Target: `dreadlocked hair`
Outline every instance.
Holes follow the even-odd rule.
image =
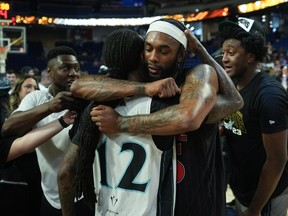
[[[111,77],[113,77],[126,80],[129,73],[137,68],[141,59],[141,54],[144,48],[144,42],[137,32],[129,29],[118,29],[109,34],[106,39],[105,43],[103,47],[103,58],[105,63],[107,67],[111,69],[109,72]],[[112,70],[115,72],[111,75]]]
[[[96,195],[94,191],[93,172],[93,168],[92,166],[94,162],[96,148],[97,148],[100,136],[100,132],[99,129],[91,119],[90,113],[93,108],[99,104],[96,102],[91,102],[85,109],[81,117],[79,128],[79,135],[80,145],[78,151],[78,163],[76,163],[76,169],[75,167],[76,172],[72,182],[74,191],[74,196],[78,199],[83,195],[84,202],[92,209],[97,201]],[[110,106],[114,108],[119,101],[112,101],[110,102],[106,102],[105,105]]]
[[[94,189],[93,178],[93,171],[92,167],[94,162],[95,154],[98,144],[100,136],[100,132],[99,129],[91,119],[90,112],[93,107],[97,106],[100,102],[91,102],[86,108],[82,115],[78,130],[80,143],[78,151],[78,163],[76,163],[76,174],[73,179],[72,185],[73,183],[74,194],[76,198],[80,198],[83,195],[85,203],[91,208],[93,208],[97,199]],[[103,58],[108,68],[108,77],[126,80],[129,73],[137,68],[141,59],[141,54],[144,47],[144,41],[136,32],[128,29],[119,29],[108,35],[103,49]],[[115,108],[120,100],[115,100],[110,102],[100,103]]]

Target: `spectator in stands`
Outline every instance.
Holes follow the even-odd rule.
[[[282,69],[282,79],[281,81],[282,85],[286,90],[287,92],[288,90],[288,65],[284,65]]]
[[[12,112],[17,109],[22,100],[27,94],[36,90],[39,90],[39,87],[37,79],[35,77],[28,75],[23,75],[25,76],[20,76],[17,80],[15,84],[14,90],[9,99],[9,106],[10,112]]]
[[[9,93],[10,94],[11,94],[14,88],[15,84],[15,83],[17,76],[14,70],[10,69],[11,70],[7,70],[6,73],[6,77],[9,81],[11,86]]]
[[[9,97],[9,93],[8,93],[11,88],[10,83],[6,76],[4,74],[0,74],[0,122],[1,120],[0,128],[2,128],[2,126],[4,123],[4,122],[8,116],[10,112],[9,111],[8,105]]]
[[[42,69],[41,76],[39,84],[39,89],[41,90],[45,90],[47,91],[50,84],[51,84],[51,80],[49,75],[47,71],[47,69],[44,69],[43,71]]]
[[[21,68],[20,73],[23,75],[29,75],[34,76],[35,74],[33,68],[29,66],[25,66]]]

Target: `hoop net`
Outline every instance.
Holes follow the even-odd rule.
[[[7,58],[7,54],[9,50],[9,47],[5,46],[4,47],[0,47],[0,59],[3,60],[1,59],[6,59]]]

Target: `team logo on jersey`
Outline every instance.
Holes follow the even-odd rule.
[[[187,142],[187,134],[185,133],[180,133],[182,134],[178,134],[176,137],[176,151],[177,155],[182,155],[182,142]]]
[[[185,175],[185,168],[183,164],[179,161],[177,161],[177,183],[179,183],[184,179]]]
[[[114,207],[118,201],[118,197],[117,199],[114,195],[110,197],[111,202]]]
[[[176,139],[179,141],[187,141],[187,134],[185,133],[180,133],[182,134],[178,134]]]

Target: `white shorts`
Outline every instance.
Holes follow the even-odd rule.
[[[269,209],[264,215],[265,216],[287,216],[288,204],[288,186],[281,194],[276,197],[275,196],[272,200],[271,198]],[[248,207],[243,206],[236,198],[235,200],[237,212],[238,215],[241,216],[247,208]]]

